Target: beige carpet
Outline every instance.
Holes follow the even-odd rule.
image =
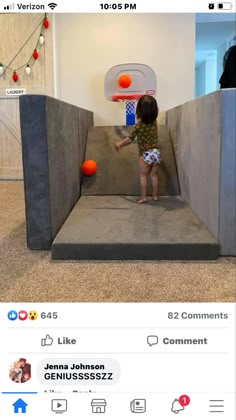
[[[163,261],[151,261],[113,262],[109,261],[95,262],[91,261],[73,262],[59,262],[51,261],[50,252],[31,251],[26,248],[23,182],[0,181],[0,302],[22,301],[83,302],[205,302],[234,302],[236,298],[236,271],[234,258],[222,258],[216,261],[183,262]]]

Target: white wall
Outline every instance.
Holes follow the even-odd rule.
[[[195,37],[195,16],[190,14],[98,14],[55,14],[55,29],[57,84],[58,98],[93,111],[95,118],[95,125],[119,125],[125,123],[124,105],[120,103],[114,103],[104,99],[104,80],[106,72],[114,65],[123,63],[138,62],[149,65],[155,72],[157,79],[157,99],[161,110],[166,110],[194,98],[194,59]]]
[[[205,95],[206,87],[206,61],[204,61],[197,67],[196,72],[196,90],[195,88],[196,93],[196,97],[197,97]]]
[[[217,51],[217,82],[218,88],[220,88],[219,81],[220,78],[222,74],[223,70],[223,61],[224,55],[227,49],[227,44],[225,40],[218,48]]]
[[[213,58],[206,60],[206,87],[205,94],[216,91],[218,88],[218,84],[216,80],[217,78],[217,59],[218,58],[214,57]]]

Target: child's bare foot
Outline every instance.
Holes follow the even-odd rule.
[[[152,197],[154,201],[159,201],[160,199],[160,197],[156,195],[155,195]]]
[[[115,148],[118,153],[119,151],[120,147],[118,143],[115,143]]]
[[[137,202],[138,204],[142,204],[147,202],[148,201],[147,197],[141,197]]]

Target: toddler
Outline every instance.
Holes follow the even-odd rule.
[[[158,193],[158,170],[161,159],[161,154],[158,141],[158,131],[157,124],[158,108],[157,103],[154,97],[147,95],[143,95],[138,101],[136,109],[137,122],[133,127],[128,137],[121,141],[116,143],[115,147],[118,152],[121,148],[131,144],[133,140],[137,137],[137,141],[139,150],[140,183],[141,187],[141,196],[137,203],[141,204],[148,201],[146,192],[147,188],[147,177],[150,175],[152,186],[152,196],[155,201],[159,200]]]

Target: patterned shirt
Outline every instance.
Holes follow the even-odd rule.
[[[139,151],[139,156],[142,156],[145,151],[152,149],[157,149],[159,148],[158,137],[158,132],[157,123],[156,119],[153,123],[147,124],[146,124],[141,121],[137,122],[133,127],[128,137],[129,137],[131,141],[134,141],[137,136],[137,140]]]

